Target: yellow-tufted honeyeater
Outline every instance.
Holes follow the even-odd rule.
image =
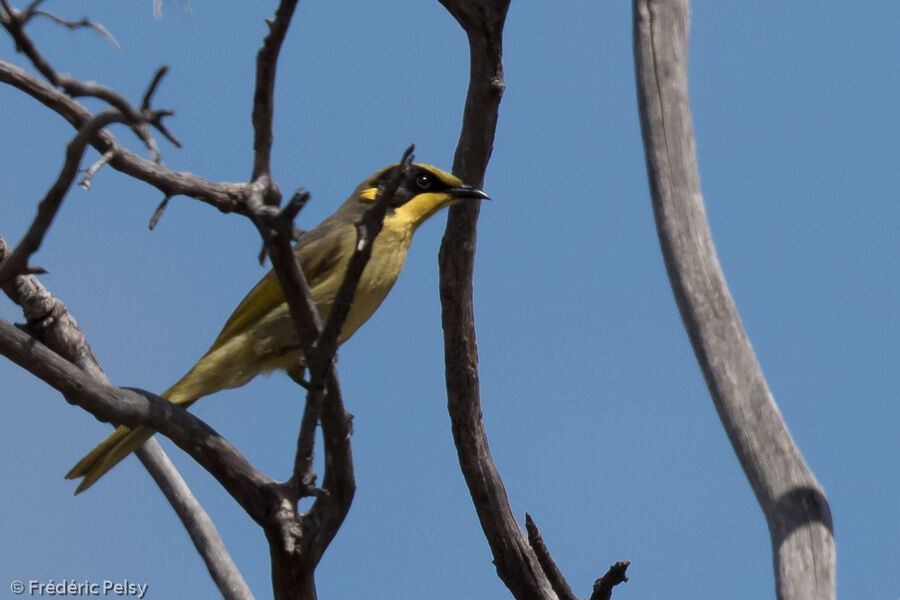
[[[186,375],[161,396],[185,408],[201,397],[221,390],[242,386],[258,374],[275,370],[297,368],[302,359],[299,341],[275,273],[270,271],[250,291],[237,307],[210,348]],[[400,274],[414,231],[425,221],[443,207],[465,198],[488,198],[481,190],[464,184],[457,177],[431,166],[414,163],[397,190],[385,217],[383,228],[374,242],[371,257],[362,274],[347,318],[340,333],[338,344],[343,343],[371,316],[385,298]],[[321,320],[326,321],[357,242],[356,224],[375,199],[379,185],[388,179],[399,166],[392,165],[377,172],[362,182],[338,210],[299,240],[294,250],[308,283]],[[65,477],[70,479],[83,477],[75,493],[83,491],[130,453],[140,447],[155,432],[146,426],[132,429],[122,426],[78,462]]]

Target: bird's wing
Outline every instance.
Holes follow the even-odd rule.
[[[213,351],[284,302],[283,292],[274,271],[270,271],[248,293],[231,315],[209,351]],[[339,235],[314,236],[307,240],[302,237],[295,250],[310,288],[314,289],[319,282],[328,277],[341,259],[343,243]]]

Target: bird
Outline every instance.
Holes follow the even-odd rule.
[[[161,396],[185,409],[200,398],[221,390],[240,387],[259,374],[280,370],[291,372],[302,364],[303,354],[281,287],[274,272],[270,270],[249,292],[238,305],[209,349],[185,375]],[[361,276],[347,317],[339,334],[338,344],[345,342],[368,320],[386,297],[400,274],[414,233],[418,227],[439,210],[461,200],[489,199],[479,188],[464,184],[459,178],[431,165],[410,164],[387,209],[382,229],[373,243],[371,256]],[[394,176],[401,164],[393,164],[379,170],[363,181],[336,212],[299,238],[293,250],[307,281],[320,318],[325,322],[357,244],[357,224],[367,209],[374,204],[379,188]],[[81,493],[153,435],[155,430],[144,426],[133,428],[119,426],[112,434],[86,455],[65,475],[66,479],[82,478],[74,493]]]

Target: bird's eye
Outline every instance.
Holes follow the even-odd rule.
[[[416,176],[415,182],[418,188],[422,190],[426,190],[430,188],[432,184],[432,180],[431,176],[425,173],[422,173]]]

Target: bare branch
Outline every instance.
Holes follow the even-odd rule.
[[[0,267],[0,285],[11,277],[26,271],[28,258],[38,249],[76,175],[84,153],[88,145],[104,127],[115,122],[129,123],[135,129],[146,133],[145,123],[157,123],[170,111],[149,109],[149,97],[159,80],[165,72],[164,67],[155,76],[153,82],[145,95],[145,108],[139,112],[133,109],[124,99],[113,93],[118,98],[116,103],[124,106],[126,110],[110,109],[95,115],[83,125],[78,133],[67,146],[66,158],[58,178],[39,204],[37,214],[26,234],[15,250]],[[147,132],[146,139],[152,140]]]
[[[348,441],[352,430],[350,417],[343,408],[338,380],[333,364],[339,336],[350,310],[358,283],[370,258],[375,240],[382,228],[384,219],[395,193],[406,176],[413,160],[413,145],[403,153],[399,168],[379,190],[374,205],[366,211],[357,227],[358,236],[355,250],[348,263],[343,280],[331,308],[327,322],[313,345],[307,349],[310,377],[310,386],[299,438],[293,478],[297,484],[309,484],[311,479],[315,419],[321,419],[327,458],[324,489],[329,491],[329,496],[318,498],[309,511],[309,522],[321,524],[311,533],[311,543],[306,551],[316,563],[337,531],[349,508],[355,488],[352,460]]]
[[[308,514],[308,522],[318,524],[313,528],[308,528],[308,534],[306,550],[309,560],[313,565],[317,564],[322,555],[336,534],[348,512],[356,490],[356,486],[350,441],[352,433],[352,415],[346,412],[342,400],[342,395],[336,371],[331,367],[326,384],[326,400],[323,404],[320,417],[324,444],[325,466],[322,488],[327,492],[327,496],[319,496],[313,504]]]
[[[46,0],[32,0],[31,4],[25,8],[25,13],[35,13],[39,7]]]
[[[26,321],[23,330],[98,381],[109,383],[79,326],[63,302],[51,295],[35,276],[20,275],[13,278],[2,286],[4,291],[11,300],[21,307]],[[12,251],[2,237],[0,237],[0,264]]]
[[[274,96],[275,74],[279,52],[291,21],[298,0],[281,0],[274,19],[267,19],[269,33],[264,39],[263,44],[257,54],[256,85],[252,113],[252,119],[254,130],[254,163],[251,178],[253,182],[260,177],[270,175],[270,165],[271,147],[273,138],[272,127],[274,107]]]
[[[282,488],[285,494],[285,501],[268,525],[264,525],[272,556],[273,586],[277,597],[315,597],[314,574],[315,567],[346,516],[355,491],[355,483],[350,445],[350,417],[344,409],[337,377],[330,357],[312,360],[324,364],[324,374],[317,368],[316,385],[304,385],[308,391],[298,437],[298,446],[293,476]],[[253,203],[254,213],[253,220],[259,227],[306,356],[318,356],[313,348],[323,328],[303,274],[290,243],[295,233],[292,221],[307,200],[308,194],[298,192],[283,210],[275,212],[263,204],[258,196]],[[326,467],[322,491],[313,488],[314,478],[312,471],[313,444],[316,424],[321,419],[325,445]],[[315,495],[316,499],[305,518],[296,512],[296,502],[302,495]],[[299,383],[303,365],[299,365],[289,372]],[[256,183],[261,197],[262,185]]]
[[[578,600],[562,573],[559,569],[549,552],[537,526],[530,515],[526,512],[526,528],[528,535],[529,544],[535,553],[543,571],[549,580],[554,591],[560,600]]]
[[[24,12],[28,14],[45,17],[60,25],[64,26],[73,31],[84,28],[91,29],[107,41],[113,49],[118,50],[122,49],[120,45],[112,34],[102,24],[94,22],[86,18],[75,21],[71,21],[63,19],[49,12],[41,10],[36,10],[35,6],[39,2],[35,2]]]
[[[357,232],[357,242],[354,253],[348,262],[344,278],[332,305],[328,320],[322,332],[311,351],[310,364],[312,381],[316,379],[315,368],[321,369],[331,362],[336,350],[339,335],[349,313],[358,283],[371,256],[375,239],[381,231],[386,213],[397,190],[407,175],[413,160],[414,145],[410,145],[404,153],[399,163],[400,167],[394,171],[392,177],[379,189],[373,206],[366,211],[360,222],[356,224]]]
[[[252,597],[238,570],[232,561],[208,516],[196,500],[155,439],[151,439],[135,452],[156,481],[186,527],[224,597],[228,600],[248,600]],[[23,329],[37,340],[99,382],[109,384],[82,331],[63,303],[49,293],[34,276],[17,276],[3,288],[12,301],[22,307],[27,322]],[[0,260],[11,251],[0,236]]]
[[[560,600],[578,600],[551,556],[536,525],[530,515],[526,514],[526,526],[529,544],[535,553],[543,571],[549,580],[556,594]],[[606,573],[594,582],[593,592],[589,600],[610,600],[612,587],[628,580],[625,572],[631,561],[618,561],[612,565]]]
[[[355,484],[350,443],[351,421],[343,406],[338,379],[332,363],[338,339],[362,273],[371,255],[372,246],[382,226],[387,209],[412,160],[412,146],[404,153],[399,171],[379,192],[373,207],[367,211],[358,225],[358,242],[325,325],[321,324],[304,276],[290,245],[295,232],[292,220],[308,199],[308,194],[298,192],[282,211],[274,211],[263,202],[265,174],[254,182],[257,193],[252,203],[254,221],[260,229],[303,347],[306,363],[291,370],[291,376],[308,390],[299,432],[293,475],[284,486],[293,504],[283,506],[266,530],[273,566],[273,584],[277,597],[298,594],[302,597],[315,597],[314,570],[347,514],[355,491]],[[313,489],[315,477],[312,467],[316,423],[322,422],[326,461],[323,489]],[[315,495],[316,499],[306,517],[297,516],[295,502],[303,495]],[[310,383],[302,381],[301,372],[307,364],[310,372]]]
[[[715,250],[702,198],[687,89],[687,71],[689,6],[687,0],[633,0],[634,48],[640,118],[655,219],[663,256],[678,308],[722,423],[766,517],[773,543],[777,598],[782,599],[805,598],[830,599],[835,597],[835,554],[830,510],[822,489],[794,443],[771,394],[727,286]]]
[[[247,206],[247,198],[250,194],[250,185],[246,183],[217,183],[187,172],[174,171],[139,156],[120,145],[114,136],[107,131],[102,131],[90,142],[101,154],[114,150],[114,155],[109,163],[111,167],[130,176],[154,186],[166,196],[184,195],[200,200],[214,206],[223,212],[235,212],[246,215],[251,213]],[[59,114],[78,130],[93,117],[91,113],[79,103],[16,66],[0,59],[0,81],[13,86],[28,94]]]
[[[472,294],[472,278],[480,202],[471,202],[451,207],[439,255],[442,320],[444,332],[445,373],[452,430],[460,464],[483,530],[491,548],[498,574],[517,600],[555,598],[556,594],[511,511],[505,489],[490,454],[482,417]],[[481,186],[490,156],[496,127],[499,103],[504,89],[502,62],[502,32],[509,0],[441,0],[443,5],[454,15],[468,35],[470,50],[470,79],[465,106],[462,129],[454,160],[454,173],[469,184]]]
[[[253,518],[261,523],[269,518],[273,494],[261,494],[278,488],[274,481],[259,472],[226,440],[205,423],[184,409],[152,393],[134,388],[116,388],[95,380],[84,372],[5,320],[0,318],[0,353],[12,361],[61,392],[68,402],[84,409],[101,421],[125,425],[131,428],[146,426],[165,435],[207,469]]]
[[[58,73],[39,51],[24,30],[24,26],[36,13],[31,9],[21,12],[10,9],[9,17],[2,19],[2,23],[15,41],[18,49],[26,55],[42,75],[54,86],[60,88],[71,97],[95,97],[105,101],[125,115],[134,132],[146,145],[154,162],[161,163],[161,159],[156,142],[150,134],[147,124],[154,126],[175,145],[180,147],[180,143],[162,123],[162,117],[172,115],[172,111],[155,111],[152,118],[141,118],[151,113],[149,100],[168,68],[164,66],[159,68],[145,94],[142,108],[139,112],[123,97],[112,89],[93,82],[82,82],[66,74]]]
[[[0,285],[26,270],[29,257],[38,249],[76,175],[84,152],[90,140],[104,127],[115,122],[124,122],[127,118],[116,110],[108,110],[99,114],[88,122],[67,146],[65,162],[56,180],[38,206],[38,212],[27,232],[16,248],[0,266]]]
[[[140,109],[142,114],[146,114],[152,110],[152,99],[162,79],[168,71],[168,65],[161,65],[156,71],[143,96]],[[149,122],[152,125],[158,130],[176,147],[181,148],[182,144],[167,128],[162,121],[162,117],[174,114],[174,111],[164,111],[159,113],[158,117]],[[141,123],[138,134],[145,142],[151,154],[151,158],[154,162],[161,163],[161,157],[155,141],[150,135],[145,124]]]
[[[0,22],[7,30],[15,42],[17,50],[26,55],[35,67],[53,86],[61,88],[64,92],[73,97],[85,96],[94,97],[105,101],[135,122],[140,121],[131,106],[123,97],[113,90],[99,84],[92,82],[83,83],[66,74],[61,74],[56,71],[35,45],[24,29],[24,25],[37,13],[32,10],[18,11],[6,5],[7,9],[7,16]]]
[[[22,12],[10,6],[7,0],[2,0],[2,5],[5,10],[4,13],[0,13],[0,23],[9,33],[16,45],[16,50],[26,55],[38,71],[55,86],[59,85],[56,79],[56,72],[35,46],[29,36],[24,33],[24,26],[30,17],[28,11]]]
[[[150,438],[136,453],[176,512],[205,563],[209,572],[225,600],[253,600],[253,595],[230,556],[221,539],[214,524],[192,493],[155,438]]]
[[[162,216],[168,204],[170,197],[166,196],[160,203],[151,218],[147,227],[151,230],[153,230]]]
[[[619,561],[610,566],[609,570],[600,578],[595,581],[592,594],[589,600],[610,600],[613,587],[629,580],[626,574],[627,567],[631,564],[630,561]]]
[[[106,152],[96,161],[89,168],[85,170],[85,174],[79,182],[79,186],[86,191],[89,190],[93,178],[100,169],[111,160],[114,155],[114,149]]]

